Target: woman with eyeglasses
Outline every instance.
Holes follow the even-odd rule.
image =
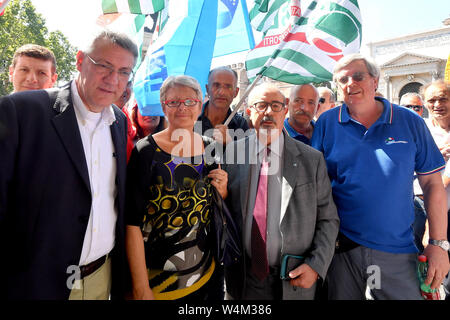
[[[127,219],[126,241],[127,253],[131,274],[133,299],[154,299],[167,300],[182,299],[187,301],[216,300],[223,299],[223,278],[214,258],[212,250],[214,242],[209,231],[211,216],[210,207],[212,199],[212,188],[216,188],[224,199],[227,195],[227,173],[216,166],[205,163],[205,145],[212,140],[208,140],[193,131],[194,124],[201,112],[202,92],[199,84],[193,77],[183,76],[169,76],[164,82],[160,90],[160,101],[168,123],[167,128],[138,142],[131,156],[128,169],[126,215]]]

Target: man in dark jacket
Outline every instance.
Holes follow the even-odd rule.
[[[116,107],[111,105],[124,91],[126,85],[133,75],[132,71],[137,57],[137,46],[125,35],[104,31],[97,36],[86,50],[77,52],[76,63],[80,75],[63,88],[20,92],[0,98],[0,122],[5,125],[6,136],[0,140],[0,248],[3,257],[0,269],[4,279],[0,295],[7,299],[108,299],[122,296],[123,276],[126,265],[124,246],[124,224],[123,217],[126,162],[126,116]]]

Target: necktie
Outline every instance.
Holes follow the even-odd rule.
[[[251,234],[251,271],[256,277],[262,281],[266,278],[269,272],[266,244],[267,209],[267,192],[268,178],[267,174],[268,170],[268,165],[267,158],[265,155],[262,161],[255,204],[253,214],[253,220]]]

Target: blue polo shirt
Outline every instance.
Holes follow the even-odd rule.
[[[290,125],[288,121],[289,117],[284,120],[284,129],[287,134],[291,137],[308,145],[311,145],[311,141],[309,138],[302,134],[298,132],[293,128]],[[314,121],[311,121],[311,125],[313,126],[314,129]]]
[[[423,119],[414,112],[403,107],[391,104],[388,100],[376,97],[384,104],[384,111],[377,121],[367,130],[363,125],[350,117],[346,104],[332,109],[320,116],[316,123],[312,139],[312,146],[323,152],[332,184],[333,196],[340,218],[340,232],[355,242],[372,249],[394,253],[410,253],[417,252],[414,242],[412,227],[414,216],[412,184],[415,170],[418,175],[432,174],[445,168],[445,163]]]

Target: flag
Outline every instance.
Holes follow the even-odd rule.
[[[255,46],[253,34],[249,19],[247,5],[245,0],[218,0],[217,33],[213,57],[217,57],[238,52],[249,50]]]
[[[144,25],[146,20],[146,16],[142,14],[116,13],[113,14],[104,14],[97,18],[97,24],[106,28],[113,31],[122,32],[126,34],[134,41],[138,48],[138,56],[134,70],[135,72],[141,64],[142,56],[142,51],[144,35]],[[149,16],[148,19],[152,19]]]
[[[151,51],[148,52],[136,75],[133,88],[141,115],[150,115],[155,116],[163,114],[159,99],[159,91],[164,80],[170,75],[189,75],[198,80],[202,89],[205,88],[212,59],[216,34],[216,28],[210,26],[216,26],[217,20],[217,1],[205,0],[178,0],[169,2],[168,20],[158,39],[150,47]]]
[[[164,0],[102,0],[102,9],[104,14],[113,13],[121,13],[144,14],[151,14],[159,11],[164,8]]]
[[[158,17],[157,19],[155,33],[153,39],[156,40],[162,32],[166,23],[167,23],[168,19],[168,11],[169,7],[168,2],[170,0],[165,0],[165,8],[158,12]]]
[[[359,52],[362,36],[361,16],[357,0],[291,0],[288,8],[283,8],[290,13],[290,19],[283,33],[279,34],[269,34],[247,55],[246,62],[247,76],[251,82],[259,74],[276,80],[294,84],[328,81],[332,80],[332,71],[337,61],[346,54]]]
[[[265,33],[270,29],[276,29],[280,28],[280,23],[285,24],[289,19],[290,15],[286,8],[289,8],[285,5],[290,1],[288,0],[255,0],[255,3],[249,14],[251,23],[252,26],[258,31]],[[284,9],[280,10],[282,6]]]
[[[1,17],[4,13],[4,11],[6,7],[10,0],[0,0],[0,15]]]

